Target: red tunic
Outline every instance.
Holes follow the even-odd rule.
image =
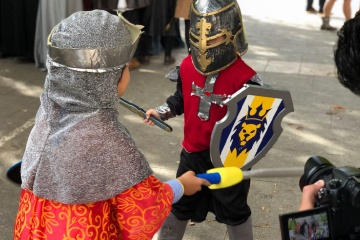
[[[129,189],[115,196],[108,200],[85,204],[65,204],[45,199],[35,196],[32,192],[25,190],[21,192],[19,208],[15,223],[14,234],[14,239],[18,240],[31,239],[42,239],[51,240],[55,239],[110,240],[128,239],[145,240],[151,240],[153,236],[158,230],[170,212],[173,198],[173,193],[170,186],[161,182],[153,176],[151,176]]]
[[[212,130],[216,122],[222,119],[227,114],[227,107],[211,103],[209,117],[208,121],[203,121],[197,116],[199,108],[200,97],[194,95],[191,96],[193,82],[199,87],[203,88],[205,84],[206,76],[200,74],[193,66],[191,55],[183,60],[180,69],[180,75],[182,83],[182,90],[184,105],[184,138],[182,145],[185,150],[189,152],[197,152],[209,149]],[[220,71],[213,88],[213,93],[219,95],[232,95],[237,91],[257,73],[251,68],[239,57],[235,62],[224,70]]]

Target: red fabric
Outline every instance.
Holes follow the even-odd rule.
[[[18,213],[16,219],[14,230],[14,239],[46,239],[50,240],[61,239],[68,240],[72,239],[95,240],[113,240],[124,239],[151,240],[153,236],[158,230],[170,212],[173,198],[173,193],[170,186],[161,182],[152,175],[138,184],[108,200],[86,204],[79,204],[69,205],[41,198],[36,196],[31,192],[23,189],[21,193]]]
[[[206,76],[200,74],[194,67],[191,56],[190,55],[183,60],[180,69],[180,73],[182,85],[184,104],[184,139],[181,145],[189,152],[197,152],[209,149],[211,136],[212,131],[216,122],[222,119],[227,114],[227,106],[222,107],[216,104],[211,103],[209,118],[207,121],[203,121],[197,116],[199,108],[200,97],[196,96],[191,96],[192,86],[193,81],[199,87],[203,88],[205,84]],[[222,95],[228,96],[233,94],[237,91],[257,73],[251,68],[239,57],[234,63],[225,69],[219,72],[219,75],[214,85],[213,94]]]

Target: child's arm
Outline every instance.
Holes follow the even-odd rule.
[[[154,109],[149,109],[146,113],[146,119],[144,119],[144,123],[146,123],[149,125],[154,126],[154,123],[148,118],[151,114],[158,118],[159,118],[164,121],[179,115],[183,114],[184,107],[182,91],[182,82],[179,74],[177,81],[177,85],[176,90],[174,94],[167,98],[166,103]]]
[[[201,190],[203,185],[204,186],[210,186],[210,182],[204,179],[196,177],[194,172],[192,171],[188,171],[176,179],[170,180],[166,182],[166,183],[170,185],[174,194],[174,196],[173,203],[177,202],[183,195],[192,195]]]
[[[142,181],[128,189],[120,193],[113,198],[112,203],[117,214],[122,219],[135,219],[130,225],[128,221],[119,221],[121,225],[121,229],[124,239],[139,239],[140,233],[142,237],[146,236],[149,240],[158,231],[171,210],[171,205],[180,199],[185,194],[191,194],[195,193],[201,189],[201,185],[210,185],[206,180],[195,177],[195,173],[190,171],[185,173],[177,179],[171,180],[165,183],[160,182],[156,177],[152,175],[146,178]],[[135,220],[140,219],[142,221],[135,221]]]
[[[195,172],[191,171],[188,171],[184,173],[184,174],[177,178],[177,180],[181,182],[181,183],[184,187],[184,195],[190,195],[194,194],[198,191],[200,191],[203,185],[208,186],[210,186],[210,181],[209,183],[206,179],[200,178],[195,176]]]

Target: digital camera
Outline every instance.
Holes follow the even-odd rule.
[[[327,159],[319,156],[313,156],[307,160],[304,169],[304,173],[300,179],[299,184],[301,191],[305,185],[312,184],[321,179],[325,180],[325,187],[321,189],[316,200],[315,208],[310,210],[284,214],[279,216],[282,235],[284,240],[301,239],[334,239],[339,240],[356,239],[360,239],[360,169],[352,167],[336,167],[330,163]]]

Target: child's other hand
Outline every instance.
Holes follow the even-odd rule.
[[[195,172],[191,171],[188,171],[176,179],[179,180],[184,187],[184,195],[192,195],[201,190],[202,189],[202,185],[209,186],[210,186],[210,183],[206,180],[195,176]]]
[[[150,119],[151,114],[152,115],[160,119],[160,115],[158,113],[155,109],[149,109],[149,111],[148,109],[146,113],[146,117],[147,118],[143,119],[143,122],[151,126],[154,126],[154,121],[153,123]]]

